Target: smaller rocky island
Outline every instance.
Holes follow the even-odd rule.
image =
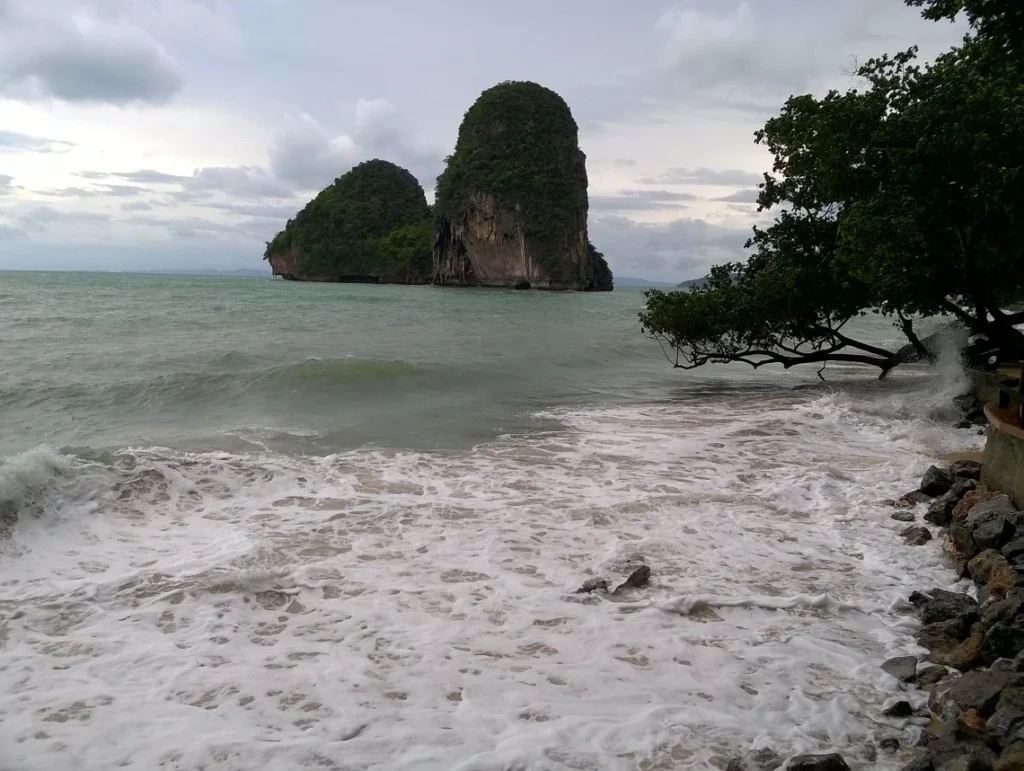
[[[432,219],[422,186],[409,171],[384,160],[371,160],[356,166],[318,194],[268,243],[264,257],[270,262],[274,276],[300,281],[427,284],[431,274]]]

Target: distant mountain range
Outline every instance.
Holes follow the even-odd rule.
[[[704,287],[710,279],[706,276],[704,277],[684,281],[678,284],[676,288],[686,288],[688,289]]]
[[[232,276],[271,277],[271,273],[269,269],[262,269],[241,268],[225,270],[205,269],[198,268],[194,269],[180,269],[150,270],[136,271],[140,273],[163,275],[186,275],[219,276]]]
[[[626,277],[614,276],[614,286],[623,288],[646,287],[663,287],[668,288],[676,286],[671,282],[667,282],[653,281],[637,277]]]

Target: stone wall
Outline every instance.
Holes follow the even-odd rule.
[[[1008,422],[1009,415],[1005,411],[1000,411],[994,403],[990,403],[984,408],[990,424],[984,455],[982,483],[988,487],[1008,494],[1018,508],[1024,508],[1024,430]]]

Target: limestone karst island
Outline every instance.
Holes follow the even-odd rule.
[[[382,159],[359,164],[318,194],[267,244],[266,255],[275,276],[298,281],[425,284],[595,291],[611,291],[614,277],[602,254],[588,241],[588,186],[585,155],[578,146],[578,127],[566,102],[556,93],[533,82],[506,82],[485,91],[467,112],[460,127],[456,147],[437,182],[434,207],[428,205],[423,188],[409,171]]]

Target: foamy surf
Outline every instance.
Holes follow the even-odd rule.
[[[912,415],[905,388],[859,401],[838,392],[736,396],[688,403],[557,412],[563,431],[502,437],[467,452],[422,453],[361,450],[320,458],[137,450],[104,465],[84,461],[48,484],[42,508],[60,513],[62,528],[45,518],[21,518],[0,550],[0,689],[0,757],[15,771],[61,769],[476,769],[704,769],[757,745],[791,754],[836,749],[864,768],[898,768],[899,756],[869,763],[866,744],[907,731],[906,723],[881,717],[882,706],[899,688],[877,665],[888,656],[916,650],[904,599],[913,588],[950,583],[937,548],[903,546],[882,500],[913,486],[935,453],[964,446],[964,434]],[[653,569],[652,587],[609,598],[573,593],[587,577],[623,577],[641,561]]]

